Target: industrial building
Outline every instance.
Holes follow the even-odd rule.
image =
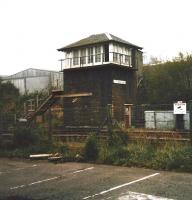
[[[14,84],[16,88],[18,88],[21,94],[30,93],[32,93],[38,91],[43,91],[48,92],[52,90],[63,90],[63,73],[56,71],[51,71],[38,69],[30,68],[12,75],[6,77],[2,77],[3,81],[5,82],[9,81]]]

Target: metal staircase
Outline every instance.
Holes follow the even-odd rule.
[[[46,99],[45,100],[34,112],[29,113],[25,116],[25,120],[26,118],[28,123],[32,122],[35,118],[36,116],[44,114],[54,103],[57,103],[55,102],[59,99],[59,95],[61,95],[65,92],[60,90],[59,90],[56,90],[52,91],[51,95]]]

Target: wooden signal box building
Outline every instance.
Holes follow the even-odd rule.
[[[137,75],[142,66],[142,48],[108,33],[104,33],[102,34],[92,35],[86,38],[59,49],[57,50],[64,52],[64,59],[61,60],[64,77],[64,124],[67,126],[98,126],[105,120],[107,105],[112,104],[112,113],[115,119],[119,121],[123,121],[125,104],[135,104],[137,85]]]

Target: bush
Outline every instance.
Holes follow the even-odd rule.
[[[127,145],[128,141],[128,134],[126,132],[120,131],[121,132],[117,131],[112,131],[112,132],[109,137],[108,141],[108,145],[111,146],[120,146],[124,145],[123,146]]]
[[[13,148],[13,144],[12,140],[8,139],[3,139],[1,140],[0,141],[0,149],[5,150],[11,150]]]
[[[84,156],[86,160],[90,161],[94,161],[98,158],[99,150],[98,143],[97,139],[95,135],[90,135],[92,136],[89,136],[86,142],[84,152]]]
[[[99,155],[99,161],[106,164],[123,165],[126,163],[129,158],[129,153],[126,147],[118,146],[120,147],[116,146],[110,147],[108,146],[106,146],[102,148]]]
[[[167,143],[162,147],[157,150],[155,154],[154,160],[152,166],[156,169],[171,170],[175,169],[178,170],[183,171],[183,170],[191,172],[192,170],[192,147],[188,145],[183,145],[176,143]]]
[[[37,144],[40,140],[40,138],[38,134],[36,129],[34,129],[26,127],[19,127],[15,130],[13,140],[13,145],[17,148],[25,148],[30,146],[33,145]]]
[[[138,143],[133,143],[128,145],[129,159],[126,165],[131,166],[147,167],[151,166],[151,163],[154,156],[155,150],[155,148],[150,144],[143,142],[136,142]]]
[[[114,145],[116,146],[103,145],[99,153],[99,159],[98,159],[100,163],[119,165],[128,166],[145,167],[163,170],[174,170],[181,171],[192,172],[192,146],[184,144],[178,143],[174,143],[170,142],[162,145],[156,146],[146,142],[135,142],[137,143],[132,143],[127,146],[122,146]]]

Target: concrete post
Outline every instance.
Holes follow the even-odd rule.
[[[190,122],[190,131],[192,131],[192,100],[190,100],[188,104],[189,106],[189,114],[190,120],[189,118]]]
[[[125,107],[124,111],[125,109],[124,116],[125,128],[130,128],[132,124],[131,118],[132,110],[132,105],[134,104],[124,104],[124,109]]]
[[[190,127],[190,139],[192,144],[192,100],[190,100],[188,104],[189,104],[189,113]]]

